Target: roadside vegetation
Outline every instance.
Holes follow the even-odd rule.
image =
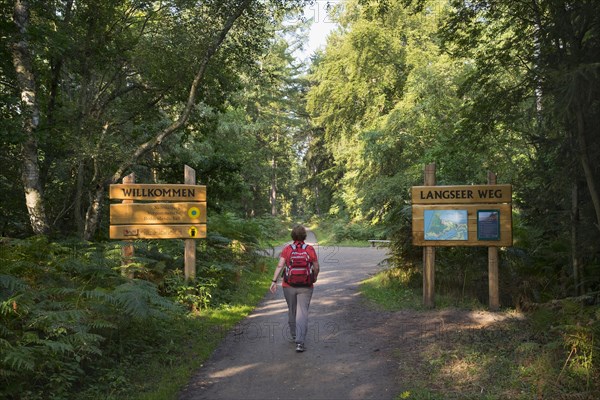
[[[340,246],[365,247],[370,245],[368,239],[383,239],[384,233],[382,229],[366,222],[350,221],[344,218],[339,219],[331,217],[325,218],[313,217],[307,225],[315,234],[320,245],[327,246],[335,245]]]
[[[399,361],[398,378],[408,383],[409,388],[398,395],[397,399],[431,400],[460,399],[596,399],[600,393],[600,363],[597,358],[598,342],[600,335],[600,307],[596,306],[592,297],[580,297],[538,304],[525,311],[506,308],[498,312],[505,317],[502,321],[482,328],[468,328],[439,332],[434,339],[421,342],[413,354],[400,353],[396,355]],[[425,313],[422,303],[422,291],[406,271],[399,268],[390,268],[363,282],[361,288],[362,294],[387,311],[413,310],[418,313]],[[459,313],[478,312],[486,309],[485,303],[442,292],[436,296],[436,310],[454,311]],[[420,359],[419,369],[404,361],[408,356]]]
[[[0,262],[3,266],[0,281],[3,299],[0,303],[1,328],[0,351],[0,397],[8,399],[173,399],[194,372],[209,356],[230,328],[247,315],[267,292],[275,260],[259,255],[258,241],[278,240],[288,227],[272,218],[250,222],[227,215],[213,219],[215,225],[207,239],[198,244],[198,271],[196,281],[185,282],[183,275],[183,243],[177,240],[135,241],[135,257],[127,269],[135,278],[123,277],[119,242],[88,243],[76,240],[49,240],[43,236],[21,239],[3,239],[0,245]]]

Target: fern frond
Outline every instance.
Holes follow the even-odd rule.
[[[20,375],[16,372],[4,368],[0,368],[0,378],[13,378]],[[0,391],[0,396],[2,393],[2,391]],[[7,380],[9,379],[4,379]]]
[[[43,339],[39,339],[36,343],[45,347],[50,350],[51,354],[58,354],[73,353],[75,350],[71,344],[62,341]]]
[[[79,290],[74,288],[64,287],[55,287],[51,288],[48,288],[45,290],[45,294],[53,296],[59,296],[61,297],[76,294],[80,291]]]
[[[157,311],[166,310],[175,311],[179,309],[173,302],[160,296],[156,286],[149,282],[138,280],[134,280],[116,287],[114,293],[114,297],[118,303],[129,316],[137,318],[146,318],[151,315],[156,316],[161,313],[155,313],[150,311]]]
[[[71,326],[75,322],[82,320],[85,316],[85,311],[83,310],[70,309],[66,310],[52,310],[36,309],[35,314],[32,318],[29,324],[31,327],[44,330],[51,329],[62,325]]]
[[[33,349],[24,347],[12,347],[4,353],[4,356],[1,363],[15,371],[33,371],[35,364],[34,352]]]
[[[91,354],[102,355],[102,350],[98,347],[99,343],[105,340],[103,336],[91,333],[85,333],[79,332],[75,334],[67,336],[63,340],[74,348],[77,352]]]
[[[4,287],[6,289],[10,292],[23,291],[28,289],[29,287],[24,281],[12,275],[0,274],[0,287]]]
[[[131,317],[138,318],[146,318],[149,313],[149,306],[146,300],[148,296],[148,291],[145,285],[136,284],[132,281],[121,285],[115,288],[114,297],[118,305],[122,308],[125,313]]]
[[[118,325],[114,323],[104,320],[95,320],[88,322],[88,324],[89,328],[94,330],[107,329],[117,329]]]
[[[115,304],[115,300],[113,296],[106,291],[102,289],[97,288],[92,290],[87,290],[82,293],[84,297],[85,297],[92,300],[96,300],[113,304]]]

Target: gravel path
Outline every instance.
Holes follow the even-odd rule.
[[[180,395],[179,400],[224,399],[393,399],[399,392],[400,388],[396,380],[398,366],[388,332],[379,328],[385,324],[384,315],[373,310],[359,295],[358,286],[361,281],[380,270],[387,253],[386,248],[369,248],[323,247],[315,245],[320,260],[321,270],[314,292],[310,308],[309,331],[305,353],[296,353],[287,328],[287,309],[280,286],[275,296],[269,293],[253,313],[229,333],[213,355],[192,379],[188,386]],[[315,237],[309,232],[308,243],[314,243]]]

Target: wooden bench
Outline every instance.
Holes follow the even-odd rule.
[[[388,240],[380,240],[372,239],[367,241],[371,244],[371,247],[375,247],[377,243],[378,244],[382,244],[386,245],[390,243],[392,241]]]

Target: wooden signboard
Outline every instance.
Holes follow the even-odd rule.
[[[187,224],[191,224],[206,223],[206,202],[183,202],[179,203],[147,203],[113,204],[110,205],[110,225],[139,224],[176,224],[180,223]]]
[[[492,203],[508,203],[512,202],[512,185],[506,184],[502,185],[470,185],[448,186],[412,186],[412,204],[469,204]]]
[[[138,239],[184,239],[184,272],[186,281],[195,278],[196,270],[196,239],[207,238],[207,225],[206,186],[196,184],[196,174],[194,168],[184,165],[184,184],[136,184],[134,172],[123,178],[123,184],[114,184],[109,187],[109,198],[113,200],[122,200],[122,204],[110,204],[110,217],[109,238],[114,239],[120,239],[126,242],[122,250],[124,268],[127,267],[134,255],[133,240]],[[133,272],[125,271],[126,275],[133,278]],[[133,201],[143,201],[137,204]]]
[[[202,202],[206,202],[206,186],[202,185],[178,184],[112,184],[109,189],[109,199],[118,200],[158,201],[175,201],[194,202],[192,201]]]
[[[489,184],[487,185],[427,186],[415,186],[411,188],[412,200],[412,228],[413,244],[419,246],[476,246],[499,247],[512,246],[512,185],[506,184]]]
[[[415,204],[412,208],[412,234],[413,244],[419,246],[488,246],[503,247],[512,246],[512,208],[510,203],[500,204],[475,204],[453,205],[423,205]]]
[[[206,238],[207,233],[206,224],[178,224],[174,225],[110,225],[110,238],[115,239],[195,239]]]

